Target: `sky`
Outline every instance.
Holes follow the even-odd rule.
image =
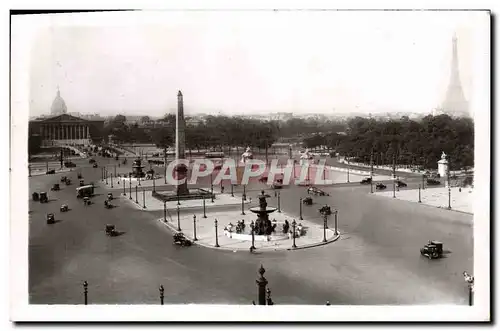
[[[178,90],[183,90],[185,114],[222,112],[228,114],[264,114],[272,112],[315,113],[343,113],[355,111],[363,113],[406,112],[428,113],[442,103],[449,80],[453,34],[457,36],[460,75],[466,98],[471,101],[475,97],[474,82],[479,77],[475,66],[484,54],[484,45],[477,45],[477,36],[484,32],[480,23],[489,18],[485,12],[427,12],[243,11],[172,11],[168,12],[105,13],[44,15],[40,18],[31,42],[29,73],[30,116],[48,114],[58,86],[69,112],[160,116],[176,108]]]

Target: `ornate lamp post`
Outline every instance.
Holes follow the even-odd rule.
[[[206,213],[206,209],[205,198],[203,198],[203,218],[207,218]]]
[[[126,193],[125,180],[122,180],[123,186],[123,195],[126,196]]]
[[[279,191],[277,196],[278,200],[278,212],[281,213],[280,202],[280,193]]]
[[[293,249],[297,248],[295,241],[295,234],[296,224],[297,226],[295,219],[293,219],[292,224],[292,234],[293,242],[292,247]]]
[[[138,205],[138,187],[136,184],[135,188],[136,202]]]
[[[244,197],[242,196],[241,204],[242,210],[242,215],[245,215],[244,208]]]
[[[302,213],[302,208],[303,200],[304,199],[300,198],[299,207],[299,220],[303,220]]]
[[[105,169],[105,182],[107,186],[108,184],[108,172],[106,168]]]
[[[243,200],[246,201],[246,186],[244,183],[243,188]]]
[[[338,210],[335,210],[334,220],[335,224],[335,229],[334,234],[336,235],[340,234],[338,232]]]
[[[323,224],[324,222],[323,231],[324,235],[323,242],[327,242],[326,236],[327,220],[327,215],[325,212],[323,215]]]
[[[234,197],[234,189],[233,188],[234,184],[231,183],[231,197]]]
[[[451,188],[449,184],[448,185],[448,208],[450,211],[451,207]]]
[[[156,192],[155,183],[155,176],[153,173],[153,192]]]
[[[159,288],[160,296],[160,301],[161,305],[164,305],[164,288],[161,284]]]
[[[111,188],[113,188],[113,173],[110,173],[111,184]]]
[[[256,249],[254,245],[255,239],[255,224],[253,220],[252,221],[250,225],[251,229],[252,241],[252,246],[251,244],[250,250],[251,252]]]
[[[193,219],[194,233],[194,239],[192,240],[196,241],[198,240],[196,234],[196,215],[193,215]]]
[[[465,271],[463,272],[464,280],[467,282],[469,295],[469,306],[472,306],[473,304],[473,299],[474,281],[474,277],[470,275],[466,272]]]
[[[418,192],[419,196],[418,194],[419,197],[418,202],[421,203],[421,186],[419,183]]]
[[[180,200],[179,193],[177,190],[177,204],[179,207],[180,204]]]
[[[129,199],[133,200],[132,199],[132,195],[131,197],[132,189],[131,180],[131,176],[129,173]]]
[[[258,304],[261,305],[266,305],[266,287],[268,283],[268,282],[264,276],[265,270],[262,265],[261,265],[258,272],[259,272],[260,276],[256,281],[258,288]]]
[[[84,296],[84,304],[87,305],[88,303],[88,285],[87,281],[85,281],[83,282]]]
[[[164,222],[167,222],[166,215],[166,201],[163,201],[164,205]]]
[[[177,230],[180,231],[181,231],[180,222],[180,208],[181,207],[177,206],[177,221],[178,225]]]
[[[396,193],[395,189],[396,185],[396,180],[397,179],[393,178],[393,198],[396,198],[396,194],[395,191]]]
[[[218,243],[218,222],[216,218],[214,222],[215,226],[215,247],[220,247]]]
[[[145,200],[145,189],[144,188],[142,189],[143,195],[143,208],[146,209]]]

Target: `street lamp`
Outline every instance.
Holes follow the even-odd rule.
[[[135,188],[136,202],[137,205],[138,203],[138,187],[136,184]]]
[[[292,234],[293,242],[292,247],[293,249],[297,248],[295,241],[295,233],[296,223],[295,219],[293,219],[292,224]]]
[[[338,210],[335,210],[334,220],[335,222],[335,230],[334,234],[336,235],[340,234],[338,232]]]
[[[164,222],[166,222],[167,221],[166,216],[166,201],[162,201],[164,202]]]
[[[234,184],[231,183],[231,197],[234,197],[234,193],[233,188]]]
[[[88,303],[88,285],[87,281],[85,281],[83,282],[84,294],[84,304],[87,305]]]
[[[419,197],[418,202],[421,203],[421,186],[419,183],[418,191]]]
[[[246,201],[246,186],[244,183],[243,188],[243,200]]]
[[[129,199],[133,200],[132,199],[132,195],[131,197],[132,190],[131,179],[131,174],[129,174]]]
[[[203,198],[203,218],[207,218],[206,213],[206,209],[205,198]]]
[[[304,199],[300,198],[299,207],[299,220],[303,220],[302,213],[302,208],[303,200]]]
[[[256,249],[254,245],[255,239],[255,224],[253,220],[252,221],[250,225],[251,229],[252,240],[252,244],[250,248],[251,253],[252,251]]]
[[[278,192],[278,197],[277,195],[278,201],[278,212],[281,213],[280,198],[280,192]]]
[[[159,288],[160,296],[160,301],[161,305],[164,305],[164,288],[161,284]]]
[[[111,188],[113,188],[113,173],[110,173],[111,184]]]
[[[146,209],[145,200],[145,189],[144,188],[142,189],[143,193],[143,208]]]
[[[196,215],[193,215],[193,219],[194,233],[194,239],[192,240],[196,241],[198,240],[196,234]]]
[[[323,242],[325,243],[327,242],[326,235],[327,219],[327,215],[325,212],[323,215],[323,222],[324,224],[323,229],[324,235]]]
[[[177,230],[180,231],[181,231],[180,222],[180,208],[181,207],[177,206],[177,218],[178,226]]]
[[[244,208],[244,197],[242,196],[241,204],[242,210],[242,215],[245,215]]]
[[[215,241],[216,239],[215,247],[220,247],[218,243],[218,222],[216,218],[214,223],[215,225]]]
[[[451,188],[448,181],[448,208],[450,211],[451,207]]]
[[[469,306],[472,306],[473,304],[473,297],[474,277],[470,275],[465,271],[463,273],[464,279],[468,286],[469,296]]]
[[[155,190],[155,176],[153,173],[153,192],[157,192]]]

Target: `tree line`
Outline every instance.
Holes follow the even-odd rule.
[[[204,149],[221,150],[228,147],[242,147],[249,146],[260,149],[268,148],[275,142],[299,141],[307,148],[327,147],[335,150],[341,154],[353,157],[356,161],[369,163],[372,157],[374,164],[392,164],[393,160],[400,164],[420,165],[425,168],[435,168],[443,150],[448,156],[451,169],[461,169],[474,166],[474,124],[471,118],[453,118],[447,115],[429,115],[418,121],[412,120],[405,116],[396,120],[387,120],[357,117],[344,121],[334,121],[323,119],[309,119],[293,118],[286,121],[264,121],[232,116],[207,116],[204,121],[186,126],[186,148],[191,150]],[[164,124],[160,127],[141,126],[137,123],[127,125],[125,116],[119,114],[105,126],[105,138],[111,133],[119,143],[151,143],[160,148],[173,147],[175,139],[175,115],[167,114],[161,120]],[[143,122],[150,122],[149,118],[145,117]]]
[[[394,161],[398,164],[419,165],[425,168],[436,168],[443,151],[447,156],[451,170],[464,169],[474,166],[474,124],[471,118],[453,118],[447,115],[441,115],[435,116],[429,115],[418,121],[411,120],[405,116],[398,120],[380,120],[358,117],[349,120],[344,134],[330,132],[314,135],[304,139],[304,146],[311,148],[321,146],[327,146],[334,149],[341,154],[353,157],[355,161],[367,163],[372,159],[374,164],[390,164]]]

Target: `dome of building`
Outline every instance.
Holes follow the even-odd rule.
[[[54,115],[58,115],[65,114],[67,111],[67,107],[65,103],[65,102],[60,95],[60,92],[58,88],[57,94],[52,104],[51,109],[51,114]]]

